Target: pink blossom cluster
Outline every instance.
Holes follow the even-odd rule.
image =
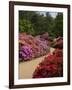
[[[19,33],[19,55],[20,61],[27,61],[40,56],[43,55],[47,54],[49,51],[49,49],[48,40],[44,38],[48,37],[47,38],[49,37],[47,36],[45,37],[44,35],[44,37],[40,35],[36,36],[29,35],[25,33]]]

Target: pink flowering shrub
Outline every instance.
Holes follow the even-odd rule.
[[[43,55],[47,54],[49,51],[48,40],[44,40],[46,39],[43,40],[40,38],[43,38],[39,36],[35,36],[35,37],[31,35],[27,35],[26,33],[19,33],[19,55],[20,61],[27,61],[40,56]]]

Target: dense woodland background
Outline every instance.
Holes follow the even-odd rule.
[[[19,11],[19,32],[27,32],[25,33],[30,34],[34,36],[44,34],[46,32],[48,32],[50,36],[56,38],[54,37],[63,36],[63,13],[57,13],[56,17],[54,19],[49,12],[45,12],[45,16],[44,14],[40,14],[40,12],[32,11]]]

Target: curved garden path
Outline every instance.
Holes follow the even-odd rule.
[[[20,62],[19,65],[19,79],[27,79],[32,78],[33,73],[36,68],[40,62],[44,59],[45,56],[46,56],[48,55],[44,55],[44,56],[42,56],[38,58],[36,58],[33,60],[25,62]],[[50,48],[50,49],[51,54],[54,50],[53,48]]]

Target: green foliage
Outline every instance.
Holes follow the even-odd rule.
[[[46,14],[47,15],[41,14],[39,13],[41,12],[27,11],[19,11],[19,31],[21,32],[25,32],[32,35],[36,35],[43,34],[43,33],[48,32],[50,36],[55,37],[59,36],[63,36],[63,14],[62,13],[58,13],[56,17],[57,18],[53,18],[50,14],[49,12],[45,12]]]
[[[44,16],[40,15],[37,15],[37,14],[33,16],[31,20],[34,26],[35,32],[36,30],[36,35],[40,34],[44,34],[42,33],[46,32],[46,18],[45,20]]]
[[[54,25],[54,17],[53,19],[49,13],[48,11],[46,14],[46,26],[47,30],[46,30],[49,34],[50,35],[52,36],[52,32],[53,34],[52,30]]]
[[[35,32],[34,31],[33,26],[30,21],[24,19],[20,19],[19,24],[19,28],[20,32],[25,32],[29,34],[34,35]]]
[[[63,36],[63,14],[62,13],[58,13],[58,14],[55,19],[55,23],[54,28],[53,30],[54,34],[55,37],[62,36]]]

